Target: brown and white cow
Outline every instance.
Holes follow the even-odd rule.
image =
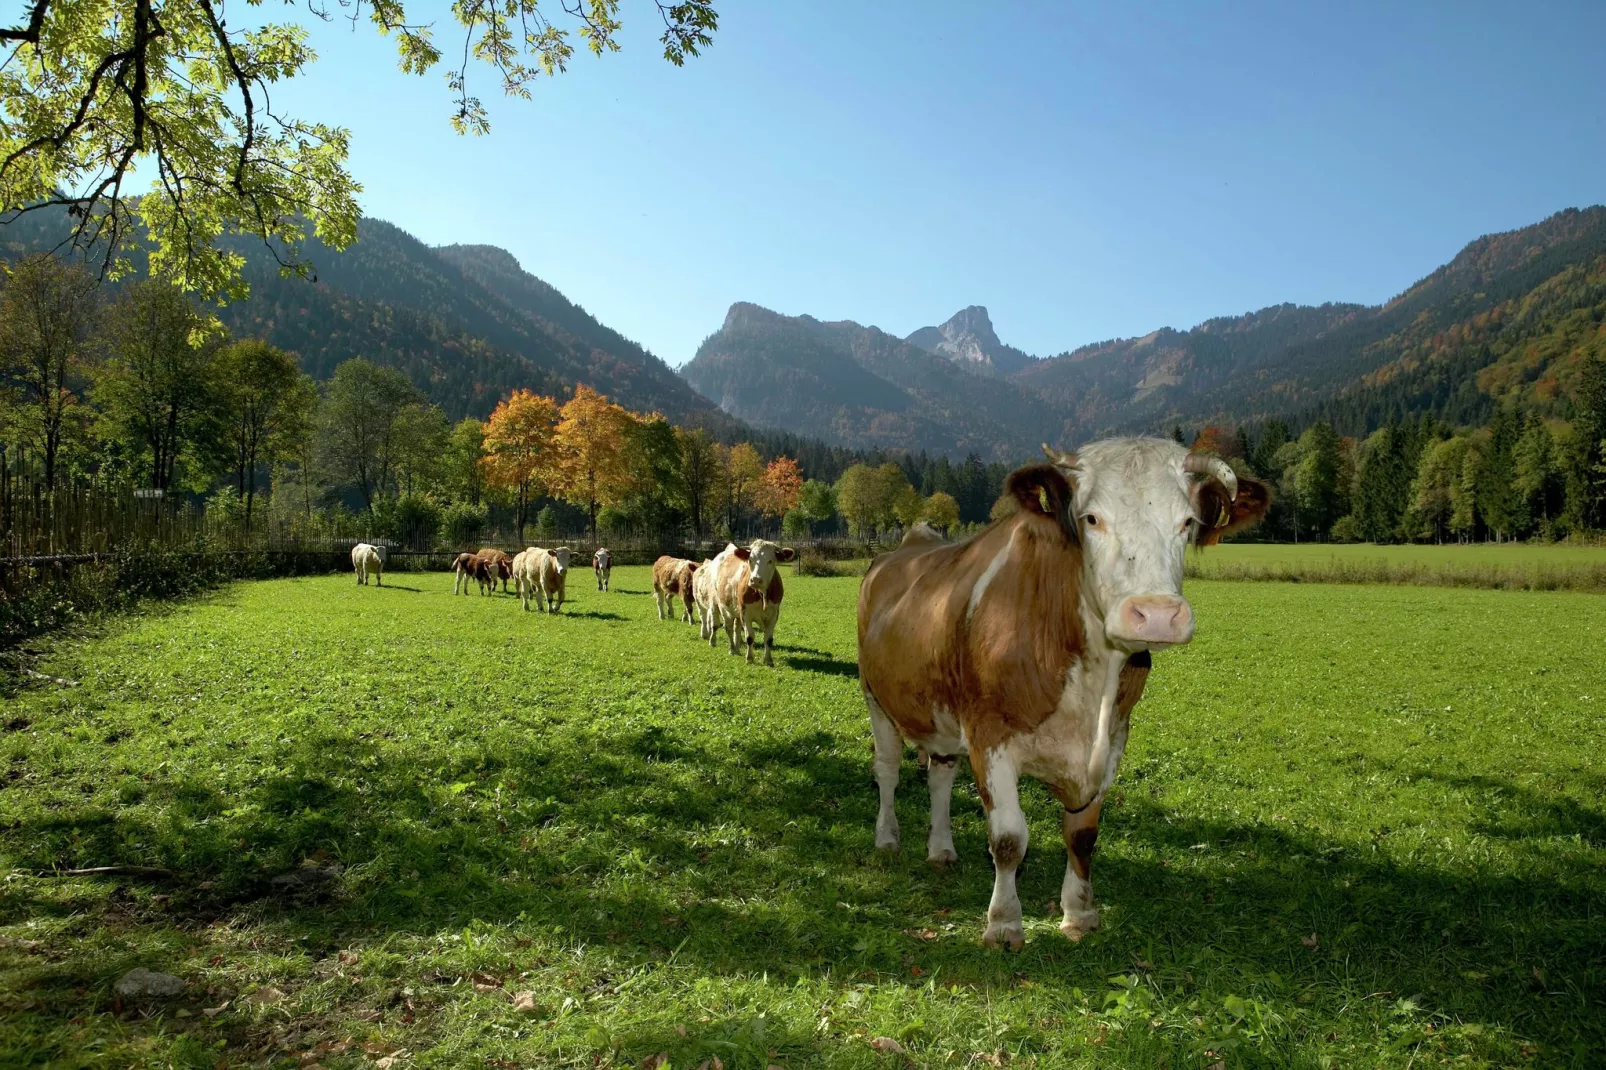
[[[653,566],[653,590],[660,620],[675,618],[674,602],[677,597],[682,601],[684,608],[681,618],[682,622],[692,622],[694,605],[693,579],[699,565],[689,560],[666,555],[658,557]]]
[[[611,575],[611,552],[604,548],[597,548],[593,555],[593,567],[597,582],[597,588],[599,592],[605,592],[609,590]]]
[[[715,559],[714,600],[723,625],[728,633],[730,654],[738,654],[738,635],[745,637],[747,663],[754,662],[755,633],[762,628],[764,648],[763,665],[773,666],[773,636],[784,595],[784,587],[777,564],[794,560],[795,550],[760,538],[744,548],[731,544]]]
[[[1236,475],[1222,460],[1157,438],[1125,438],[1094,442],[1072,455],[1044,448],[1052,463],[1019,468],[1006,481],[1016,509],[967,541],[949,544],[917,528],[898,549],[875,559],[861,587],[858,617],[860,677],[872,724],[880,802],[875,845],[893,851],[900,845],[894,799],[904,738],[928,753],[931,808],[927,861],[940,865],[956,859],[948,813],[958,756],[967,755],[984,805],[996,877],[984,936],[987,945],[1021,946],[1024,934],[1014,876],[1029,841],[1017,785],[1022,774],[1044,781],[1061,802],[1068,863],[1061,894],[1062,931],[1074,940],[1099,925],[1089,880],[1100,810],[1125,748],[1131,711],[1140,698],[1151,666],[1151,651],[1188,642],[1194,631],[1193,611],[1181,593],[1186,544],[1208,544],[1261,518],[1271,501],[1265,485]]]
[[[503,593],[507,593],[507,585],[512,576],[512,558],[502,550],[493,548],[482,548],[477,554],[486,564],[486,569],[490,577],[490,593],[494,594],[496,581],[500,579]]]
[[[470,579],[478,583],[481,593],[486,593],[487,588],[494,584],[489,563],[478,553],[472,554],[467,552],[458,554],[454,561],[453,570],[456,575],[454,581],[454,593],[468,594]]]

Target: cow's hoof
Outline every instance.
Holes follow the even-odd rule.
[[[773,668],[775,663],[771,657],[766,656],[763,661],[764,666]]]
[[[895,819],[888,822],[877,822],[875,843],[877,851],[896,852],[900,847],[900,829]]]
[[[957,853],[951,848],[942,848],[928,851],[927,863],[936,870],[946,870],[950,864],[957,862],[958,858]]]
[[[1069,939],[1074,942],[1080,941],[1087,934],[1098,929],[1099,925],[1099,912],[1095,910],[1079,911],[1066,914],[1060,925],[1061,932]]]
[[[1022,923],[1016,922],[990,922],[984,932],[983,941],[985,946],[993,949],[1004,947],[1018,952],[1024,945],[1024,933]]]

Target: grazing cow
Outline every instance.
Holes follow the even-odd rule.
[[[773,666],[773,632],[779,617],[784,590],[777,564],[794,560],[796,551],[765,540],[756,540],[747,547],[727,546],[720,556],[714,581],[714,597],[728,635],[730,654],[738,654],[738,634],[745,637],[747,663],[754,663],[755,632],[762,628],[764,647],[763,665]]]
[[[573,551],[567,547],[560,547],[554,550],[532,549],[526,560],[526,569],[533,572],[533,582],[531,589],[536,596],[538,607],[544,611],[559,612],[565,598],[566,578]],[[521,593],[525,599],[525,609],[528,609],[528,593],[521,586]]]
[[[674,600],[678,596],[684,605],[681,622],[692,622],[694,606],[693,579],[699,566],[694,562],[665,555],[658,558],[653,565],[653,588],[660,620],[674,619]]]
[[[723,553],[712,559],[705,559],[693,574],[692,587],[699,620],[701,637],[714,647],[720,621],[715,594],[716,563],[723,557]]]
[[[989,946],[1023,944],[1015,875],[1029,840],[1016,784],[1023,773],[1045,782],[1061,802],[1068,863],[1061,892],[1062,931],[1073,940],[1099,925],[1089,880],[1100,810],[1125,747],[1130,716],[1151,670],[1151,651],[1188,642],[1195,628],[1192,609],[1180,593],[1187,542],[1208,544],[1263,517],[1271,498],[1263,483],[1239,477],[1220,459],[1159,439],[1127,438],[1095,442],[1073,455],[1045,449],[1052,463],[1023,467],[1010,475],[1005,488],[1016,509],[967,541],[949,545],[925,531],[912,531],[900,548],[876,558],[861,587],[858,616],[860,678],[872,725],[880,804],[875,844],[891,851],[900,845],[894,799],[904,738],[927,752],[932,816],[926,857],[939,866],[955,859],[948,809],[958,756],[967,754],[985,810],[996,879],[983,938]]]
[[[376,586],[382,586],[382,573],[385,556],[380,548],[368,543],[358,543],[352,548],[351,556],[357,583],[365,586],[371,573],[374,578]]]
[[[609,590],[611,574],[611,552],[604,548],[599,548],[594,551],[593,558],[593,566],[597,582],[597,588],[599,592],[605,592]]]

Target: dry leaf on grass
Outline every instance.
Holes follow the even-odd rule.
[[[1312,949],[1316,949],[1319,943],[1317,934],[1313,933],[1308,936],[1301,937],[1301,943],[1306,947]]]
[[[645,1059],[639,1064],[642,1070],[655,1070],[669,1063],[669,1057],[667,1052],[660,1052]]]
[[[724,1065],[722,1061],[718,1056],[715,1056],[703,1061],[697,1068],[697,1070],[724,1070]]]
[[[906,1050],[903,1045],[893,1038],[884,1036],[879,1036],[872,1039],[869,1043],[872,1048],[878,1051],[886,1053],[903,1054]]]
[[[270,1005],[283,1001],[286,997],[284,992],[272,986],[262,986],[249,994],[244,998],[249,1002],[261,1005]]]
[[[534,991],[525,991],[513,994],[513,1008],[522,1013],[537,1013],[540,1009]]]

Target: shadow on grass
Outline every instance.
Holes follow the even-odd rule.
[[[142,805],[82,808],[21,820],[7,835],[20,869],[152,861],[122,854],[134,842],[186,876],[151,933],[249,912],[270,917],[313,955],[398,934],[458,931],[471,922],[509,925],[608,947],[627,962],[660,963],[669,955],[711,973],[790,979],[830,975],[917,986],[911,964],[952,984],[1010,988],[1023,976],[1098,993],[1140,957],[1177,984],[1219,998],[1255,986],[1299,999],[1411,998],[1435,1014],[1507,1026],[1558,1050],[1606,1045],[1606,1018],[1596,1013],[1606,979],[1606,926],[1600,911],[1601,872],[1586,854],[1549,853],[1544,866],[1467,869],[1464,860],[1436,865],[1432,853],[1401,861],[1361,834],[1349,841],[1253,820],[1196,817],[1151,802],[1136,783],[1108,807],[1094,877],[1107,928],[1074,946],[1051,930],[1064,866],[1057,835],[1041,835],[1020,875],[1020,896],[1034,927],[1021,955],[983,950],[978,939],[992,879],[974,786],[963,776],[955,798],[958,867],[941,875],[922,864],[927,801],[912,761],[905,763],[900,809],[906,844],[892,859],[872,851],[876,798],[866,787],[869,754],[861,739],[817,731],[713,743],[674,725],[594,722],[572,732],[553,729],[519,747],[450,752],[423,769],[374,741],[327,732],[262,754],[266,777],[226,794],[208,781],[149,783]],[[1488,777],[1466,785],[1498,800],[1512,835],[1578,836],[1597,844],[1606,814],[1578,802],[1551,800]],[[323,896],[289,895],[272,880],[321,850],[345,864],[345,876]],[[0,890],[0,923],[62,908],[35,900],[26,881]],[[1023,794],[1039,829],[1058,823],[1052,800],[1035,784]],[[950,915],[956,929],[923,941],[905,933]]]
[[[396,584],[384,584],[378,585],[381,589],[386,590],[403,591],[411,593],[422,593],[422,590],[419,588]]]
[[[858,673],[858,666],[856,662],[833,658],[828,656],[820,657],[783,656],[781,660],[783,665],[794,670],[814,672],[829,675],[849,677],[856,677]]]

